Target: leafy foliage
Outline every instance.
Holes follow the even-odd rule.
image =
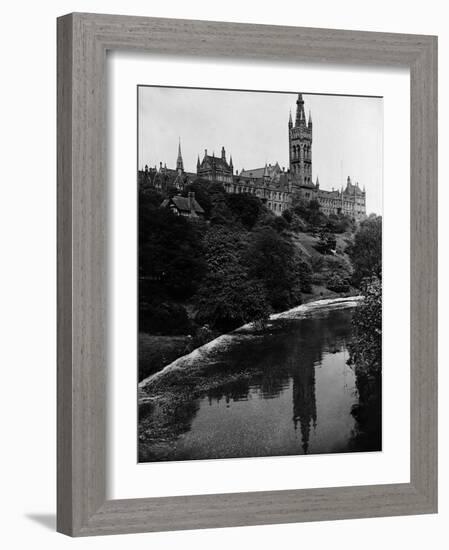
[[[157,298],[150,302],[143,300],[139,307],[139,331],[154,334],[174,335],[185,334],[189,332],[190,326],[186,309],[181,305],[169,300],[160,301]]]
[[[329,278],[326,284],[326,287],[333,292],[342,293],[348,292],[350,290],[350,286],[348,280],[343,278],[335,272]]]
[[[372,375],[377,374],[381,368],[382,346],[382,290],[381,281],[378,277],[374,277],[365,281],[362,291],[364,298],[362,302],[356,309],[353,317],[354,339],[350,346],[350,360],[367,374]]]
[[[361,223],[354,237],[354,243],[347,249],[354,268],[353,279],[353,284],[359,288],[362,284],[363,280],[374,276],[380,278],[382,269],[382,218],[379,216],[372,215]]]
[[[336,233],[343,233],[348,231],[352,231],[354,228],[354,223],[352,219],[342,214],[336,214],[332,213],[328,215],[328,220],[326,224],[326,228],[329,232]]]
[[[300,260],[291,241],[281,236],[271,227],[264,226],[254,232],[248,250],[246,259],[251,277],[260,281],[264,286],[267,298],[272,308],[277,311],[290,307],[294,304],[300,303],[301,299],[300,292],[300,271]]]
[[[319,240],[317,243],[315,248],[322,254],[331,254],[336,248],[336,240],[335,235],[327,230],[322,230],[320,233]]]
[[[359,396],[359,403],[353,406],[351,413],[357,421],[357,428],[354,437],[357,447],[366,450],[372,450],[381,448],[382,392],[381,378],[382,362],[382,293],[381,280],[377,277],[364,280],[363,289],[364,300],[356,309],[353,316],[353,322],[354,337],[349,345],[350,363],[353,367],[356,378],[356,385]]]
[[[151,281],[161,291],[175,298],[187,298],[195,292],[204,272],[204,261],[202,257],[202,248],[201,227],[190,223],[184,217],[173,214],[169,209],[161,208],[152,208],[144,201],[140,201],[139,208],[139,275]]]
[[[162,195],[144,181],[139,186],[139,269],[140,285],[139,300],[141,328],[155,334],[191,334],[194,339],[201,327],[209,326],[211,331],[229,330],[249,321],[265,322],[271,312],[287,309],[301,303],[303,293],[314,292],[313,283],[337,292],[349,291],[348,279],[353,271],[341,255],[336,254],[336,233],[352,229],[352,222],[343,216],[325,216],[317,201],[298,200],[291,209],[277,216],[263,205],[259,198],[251,194],[227,194],[221,184],[198,178],[184,189],[183,196],[193,190],[196,199],[205,211],[206,222],[192,221],[160,206],[164,198],[180,192],[171,187]],[[360,268],[364,265],[358,250],[369,232],[364,226],[360,228],[359,242],[350,245],[350,249]],[[315,245],[315,237],[310,237],[306,247],[297,245],[295,234],[299,231],[308,231],[321,236]],[[318,253],[309,250],[314,245]]]
[[[239,234],[227,228],[218,226],[210,229],[205,239],[207,271],[204,282],[197,296],[198,312],[197,318],[201,322],[207,322],[221,330],[230,330],[249,321],[257,321],[262,323],[269,317],[270,309],[265,297],[263,286],[258,282],[249,279],[248,274],[241,262],[241,255],[243,244]]]
[[[316,199],[309,201],[302,199],[298,199],[294,204],[293,209],[293,213],[295,214],[307,224],[307,228],[311,230],[321,227],[325,225],[327,221],[327,217],[321,210],[319,202]]]
[[[246,229],[251,230],[256,223],[263,210],[262,204],[259,198],[251,194],[245,193],[241,193],[237,194],[226,194],[226,204],[234,216],[236,221],[240,222]]]

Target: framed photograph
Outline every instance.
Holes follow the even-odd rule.
[[[431,513],[437,509],[437,38],[424,36],[72,13],[58,19],[58,531],[77,536]]]

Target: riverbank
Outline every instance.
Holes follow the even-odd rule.
[[[140,332],[139,335],[138,345],[139,353],[139,380],[145,379],[161,370],[167,365],[171,363],[181,356],[185,355],[192,338],[188,335],[172,336],[155,335]]]
[[[248,323],[231,332],[219,336],[213,340],[194,350],[190,353],[178,358],[160,371],[153,374],[141,381],[138,386],[139,390],[139,403],[147,402],[150,396],[144,395],[149,393],[150,387],[159,388],[161,379],[168,375],[179,374],[185,369],[193,369],[200,363],[211,360],[214,352],[217,348],[223,349],[237,338],[243,338],[245,334],[255,330],[255,323]],[[317,300],[305,303],[280,313],[272,314],[269,319],[267,326],[268,331],[270,327],[270,322],[282,319],[298,319],[304,316],[310,315],[318,311],[326,311],[332,309],[341,309],[355,307],[363,297],[360,296],[343,297]]]
[[[271,316],[266,326],[261,328],[249,323],[230,333],[221,335],[210,342],[179,358],[159,372],[139,383],[139,458],[140,462],[192,458],[240,456],[275,454],[290,454],[283,447],[291,444],[295,455],[307,451],[309,438],[314,437],[308,427],[315,417],[316,402],[315,391],[326,391],[326,408],[332,401],[340,412],[340,392],[349,400],[345,409],[346,422],[351,423],[350,414],[353,396],[345,384],[352,373],[347,366],[346,343],[352,315],[347,313],[359,303],[360,296],[314,301]],[[222,434],[229,442],[225,445],[211,427],[203,427],[218,420],[231,422],[234,414],[238,415],[238,435],[235,441],[229,436],[230,431],[221,424]],[[275,427],[269,428],[280,413],[282,417],[282,426],[288,433],[278,441],[270,436],[263,445],[258,445],[258,434],[279,433]],[[332,445],[324,450],[318,446],[319,436],[314,445],[315,452],[337,452]],[[249,449],[238,445],[238,441],[248,441],[253,438]],[[191,444],[197,455],[182,454]],[[342,391],[338,382],[344,372],[346,376]],[[330,367],[315,373],[317,363]],[[326,441],[330,441],[339,430],[326,435]],[[300,426],[301,437],[297,438],[295,429]],[[330,421],[325,421],[321,427],[325,431]],[[261,399],[265,399],[265,406],[261,409]],[[335,397],[329,401],[329,391]],[[192,427],[195,418],[199,424]],[[329,417],[335,420],[333,411]]]

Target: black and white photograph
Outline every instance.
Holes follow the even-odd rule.
[[[383,97],[329,95],[304,91],[288,92],[186,88],[138,85],[138,133],[137,170],[138,201],[138,462],[152,462],[382,451],[382,197],[383,175]]]

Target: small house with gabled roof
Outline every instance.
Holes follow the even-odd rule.
[[[161,208],[168,208],[175,214],[194,219],[203,219],[205,212],[195,198],[195,192],[188,192],[188,196],[186,197],[180,195],[176,195],[170,198],[165,199],[161,204]]]

